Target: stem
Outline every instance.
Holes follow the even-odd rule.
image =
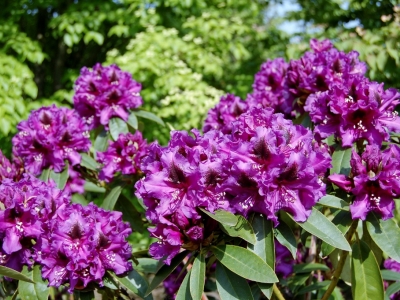
[[[339,280],[347,257],[349,253],[349,251],[342,250],[338,264],[334,272],[332,277],[331,282],[328,288],[321,299],[322,300],[328,300],[330,296],[336,287]],[[346,236],[347,241],[350,243],[352,237],[356,231],[358,223],[358,219],[354,220],[353,220],[352,224]]]
[[[285,300],[284,296],[282,294],[278,288],[276,284],[273,284],[273,292],[275,296],[278,300]]]

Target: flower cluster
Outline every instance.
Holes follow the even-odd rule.
[[[10,179],[4,179],[0,187],[0,202],[2,207],[0,211],[0,235],[2,243],[0,251],[0,264],[14,269],[18,271],[22,269],[23,264],[32,265],[33,245],[33,240],[37,241],[42,233],[42,228],[43,224],[53,217],[57,209],[69,203],[69,196],[56,188],[54,183],[47,184],[28,174],[24,174],[22,179],[18,182],[15,182]]]
[[[211,212],[219,208],[246,216],[251,212],[259,212],[278,224],[276,213],[282,209],[292,214],[296,221],[305,221],[311,212],[311,207],[325,194],[325,186],[320,178],[330,165],[330,157],[324,148],[313,143],[311,131],[299,126],[294,126],[291,121],[285,120],[282,114],[274,114],[272,109],[257,107],[242,114],[232,125],[232,133],[225,135],[218,130],[211,130],[202,136],[193,130],[194,138],[185,132],[173,132],[168,146],[164,148],[157,145],[151,147],[150,155],[143,160],[145,178],[136,184],[137,196],[143,198],[144,204],[148,207],[147,218],[157,226],[150,233],[160,241],[151,246],[150,253],[157,259],[168,255],[167,263],[181,248],[196,249],[200,244],[209,242],[206,230],[212,230],[212,226],[205,224],[198,207]]]
[[[97,161],[105,165],[99,174],[99,178],[108,182],[110,182],[116,172],[120,172],[125,175],[130,175],[135,174],[139,171],[140,160],[146,155],[147,149],[147,145],[146,140],[144,140],[140,131],[137,131],[133,134],[129,133],[125,134],[120,134],[118,138],[115,142],[111,142],[108,148],[105,152],[97,152]]]
[[[232,94],[227,94],[226,96],[222,96],[219,103],[212,109],[209,110],[207,117],[204,123],[203,131],[206,132],[212,130],[217,129],[226,134],[230,134],[232,127],[232,122],[239,116],[248,109],[248,103],[242,100],[238,97]]]
[[[106,270],[111,270],[117,274],[128,272],[132,267],[128,261],[131,255],[131,248],[125,239],[131,232],[129,225],[122,222],[122,214],[118,212],[110,212],[99,208],[92,203],[85,207],[79,204],[70,204],[70,193],[57,189],[54,182],[44,183],[30,174],[24,174],[20,182],[15,182],[10,179],[4,179],[0,187],[0,264],[21,272],[23,265],[31,266],[35,263],[39,263],[42,267],[42,276],[49,280],[49,285],[57,287],[61,284],[68,283],[70,293],[76,288],[83,288],[92,282],[102,285],[102,279]]]
[[[129,225],[122,222],[122,213],[106,211],[91,203],[85,207],[79,204],[71,204],[58,211],[56,216],[46,224],[46,229],[38,243],[36,255],[36,259],[42,266],[42,276],[49,280],[49,285],[57,287],[62,284],[69,283],[69,291],[85,288],[90,283],[97,283],[102,286],[102,279],[108,269],[118,274],[122,274],[132,269],[132,265],[128,260],[131,256],[131,248],[125,239],[131,232]]]
[[[393,212],[395,204],[393,199],[400,196],[400,149],[397,145],[392,145],[382,152],[377,145],[367,145],[364,153],[360,156],[354,149],[350,160],[351,168],[351,178],[341,174],[334,174],[329,176],[330,181],[346,191],[352,193],[355,197],[350,209],[353,218],[365,220],[368,212],[373,211],[386,219],[393,217]]]
[[[400,132],[400,119],[394,108],[400,101],[400,94],[394,89],[383,90],[383,85],[375,82],[371,82],[365,77],[352,75],[344,81],[333,84],[331,88],[324,92],[318,92],[309,96],[306,103],[305,110],[309,112],[311,119],[316,125],[315,132],[317,137],[321,138],[325,138],[333,134],[341,139],[342,146],[347,147],[351,147],[354,142],[361,140],[367,140],[369,144],[376,144],[381,145],[383,141],[387,141],[389,137],[388,131]]]
[[[275,112],[279,112],[285,114],[286,116],[290,116],[293,109],[293,96],[288,92],[286,80],[286,74],[289,65],[281,58],[278,58],[274,60],[269,60],[262,64],[259,72],[255,75],[255,79],[253,85],[253,93],[247,96],[247,101],[250,107],[254,107],[260,104],[264,107],[269,107],[273,108]]]
[[[96,64],[93,69],[83,68],[80,75],[75,83],[75,94],[73,98],[75,109],[85,121],[89,129],[93,129],[101,124],[107,128],[110,118],[117,117],[127,121],[129,116],[129,110],[136,108],[142,105],[142,99],[140,95],[141,88],[141,84],[133,80],[131,75],[127,72],[123,72],[115,65],[104,67],[100,64]]]
[[[90,147],[90,142],[88,132],[84,130],[84,125],[82,120],[74,110],[66,108],[58,108],[54,105],[47,107],[43,107],[39,109],[32,111],[28,119],[21,122],[17,125],[18,133],[12,138],[13,146],[13,155],[22,161],[25,168],[28,172],[37,175],[41,174],[43,169],[50,168],[57,172],[61,172],[65,166],[65,160],[68,160],[71,166],[79,164],[81,160],[80,152],[87,152]]]

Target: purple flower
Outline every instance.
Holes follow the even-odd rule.
[[[127,121],[129,116],[129,110],[136,108],[142,105],[142,99],[140,95],[141,88],[141,84],[133,80],[129,73],[121,71],[119,67],[115,65],[104,67],[98,63],[90,70],[85,67],[81,69],[81,73],[75,83],[74,107],[82,118],[85,120],[89,129],[95,128],[101,124],[107,128],[110,118],[117,117]]]
[[[345,83],[333,85],[330,90],[322,93],[317,93],[309,96],[305,108],[305,110],[310,112],[310,116],[313,122],[317,125],[315,131],[320,138],[324,138],[333,134],[341,138],[343,147],[350,147],[355,141],[363,139],[367,140],[369,144],[380,144],[389,139],[388,131],[400,132],[400,119],[394,110],[395,106],[399,103],[400,95],[395,89],[389,89],[384,92],[383,85],[375,82],[369,82],[366,78],[359,76],[351,76]]]
[[[88,132],[84,130],[84,125],[82,120],[75,111],[67,108],[58,108],[54,105],[47,107],[43,107],[37,110],[32,111],[28,119],[19,123],[17,127],[19,131],[12,139],[13,145],[13,155],[22,161],[26,170],[35,175],[39,175],[45,168],[50,168],[57,172],[61,172],[65,166],[65,160],[69,161],[70,165],[74,166],[80,163],[81,159],[79,152],[88,152],[90,145],[90,141],[88,137]]]
[[[320,178],[330,165],[330,157],[326,155],[326,151],[314,145],[311,132],[303,127],[293,125],[291,121],[285,120],[281,114],[273,114],[272,109],[263,109],[259,107],[250,109],[247,113],[242,114],[233,125],[231,141],[226,143],[226,148],[229,148],[229,158],[224,160],[224,167],[228,172],[228,179],[223,183],[221,188],[225,193],[230,205],[235,211],[245,215],[253,211],[262,213],[277,224],[278,222],[276,212],[282,209],[293,215],[296,221],[304,222],[311,212],[311,208],[325,193],[325,186]]]
[[[100,163],[105,164],[99,175],[99,179],[110,182],[116,172],[120,172],[125,175],[130,175],[138,173],[141,159],[146,155],[147,149],[147,145],[146,140],[143,139],[141,132],[137,131],[133,134],[129,133],[125,134],[120,134],[118,138],[115,142],[111,142],[110,145],[106,151],[97,153],[97,158]]]
[[[329,176],[330,181],[346,191],[351,192],[354,196],[354,200],[350,207],[351,214],[353,219],[360,219],[364,220],[369,212],[373,211],[378,214],[384,219],[393,218],[394,198],[400,197],[400,185],[399,181],[400,173],[399,147],[392,145],[382,152],[377,145],[367,145],[366,150],[361,157],[353,150],[350,162],[352,169],[352,177],[350,178],[340,174],[336,174]]]
[[[207,132],[214,129],[217,129],[226,134],[230,133],[232,126],[232,122],[239,116],[248,109],[248,104],[240,99],[240,98],[232,94],[228,94],[221,97],[219,102],[214,108],[209,110],[207,117],[204,123],[203,131]]]
[[[287,87],[290,94],[297,99],[294,108],[302,113],[302,109],[309,95],[318,92],[324,92],[329,90],[333,85],[345,83],[349,77],[356,75],[363,75],[366,71],[366,64],[358,61],[358,53],[353,51],[347,54],[334,48],[331,43],[327,40],[320,42],[316,40],[311,40],[310,44],[314,52],[307,52],[298,60],[292,60],[289,64],[287,71]]]
[[[163,282],[163,284],[167,298],[165,299],[174,299],[176,298],[176,294],[178,291],[187,273],[187,271],[183,269],[183,264],[180,264]]]
[[[131,255],[131,248],[126,240],[131,231],[128,224],[123,222],[121,213],[106,211],[91,203],[85,207],[78,204],[71,204],[58,211],[56,216],[50,220],[46,229],[36,247],[36,259],[42,266],[42,276],[49,281],[49,285],[58,287],[62,284],[69,283],[69,293],[76,289],[83,289],[90,283],[96,283],[102,286],[105,273],[108,269],[120,275],[132,269],[132,264],[128,261]]]
[[[400,263],[390,258],[389,258],[385,260],[383,265],[385,269],[391,270],[391,271],[400,273]],[[390,299],[395,300],[396,300],[400,299],[400,293],[398,292],[391,295],[390,294]],[[389,285],[390,284],[386,281],[383,282],[386,290]]]
[[[14,179],[17,175],[19,173],[17,169],[17,166],[11,163],[10,162],[7,158],[7,157],[3,155],[2,151],[0,149],[0,183],[5,179]]]
[[[68,171],[68,177],[64,190],[70,192],[71,194],[76,193],[82,194],[84,193],[84,189],[85,181],[81,173],[80,172],[80,165],[76,165],[74,166],[69,166]]]
[[[259,72],[255,76],[253,87],[253,94],[248,95],[247,102],[249,103],[249,107],[253,107],[260,104],[264,107],[270,107],[274,109],[274,112],[283,113],[289,117],[293,108],[292,106],[294,98],[290,95],[286,86],[286,73],[288,65],[281,57],[274,60],[269,60],[262,64]]]
[[[33,265],[32,254],[34,241],[38,240],[42,232],[42,228],[43,224],[53,217],[57,209],[69,203],[69,194],[64,193],[56,188],[54,182],[45,183],[28,174],[24,174],[22,179],[18,182],[14,182],[9,179],[5,179],[0,186],[0,201],[2,208],[0,211],[0,235],[2,242],[0,260],[0,264],[21,271],[23,264]]]

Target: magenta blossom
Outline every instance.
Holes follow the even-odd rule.
[[[19,174],[17,166],[9,161],[7,157],[3,155],[2,151],[0,149],[0,183],[5,179],[13,179],[17,176],[18,172]]]
[[[44,169],[48,168],[52,169],[56,172],[61,172],[65,166],[65,160],[69,161],[70,165],[74,166],[80,163],[81,159],[79,152],[87,152],[90,147],[89,133],[84,130],[84,125],[82,120],[74,110],[66,108],[58,108],[54,105],[47,107],[43,107],[37,110],[32,111],[28,119],[19,123],[17,127],[19,131],[12,139],[13,145],[13,154],[16,158],[21,159],[26,170],[35,175],[39,175]]]
[[[238,97],[232,94],[228,94],[221,97],[220,101],[214,108],[209,110],[207,117],[204,123],[203,131],[207,132],[214,129],[217,129],[226,134],[230,133],[232,126],[232,122],[239,116],[249,108],[247,102],[243,101]]]
[[[106,151],[97,153],[97,158],[100,163],[105,164],[99,175],[99,179],[110,182],[116,172],[120,172],[125,175],[132,175],[138,173],[141,159],[146,155],[147,149],[147,143],[145,139],[144,140],[140,131],[137,131],[133,134],[129,133],[125,134],[120,134],[118,138],[115,142],[111,142],[110,145]]]
[[[262,64],[259,72],[255,75],[255,79],[253,85],[253,93],[247,96],[247,101],[250,107],[254,107],[260,104],[264,107],[270,107],[275,110],[273,112],[283,113],[289,117],[293,108],[293,102],[294,98],[290,95],[286,86],[286,74],[288,65],[281,57],[273,60],[269,60]]]
[[[351,192],[354,196],[354,200],[350,207],[352,218],[365,220],[368,213],[372,211],[378,214],[384,219],[393,218],[394,198],[400,197],[400,165],[399,148],[393,144],[383,151],[376,145],[367,145],[366,150],[361,157],[353,150],[350,162],[352,169],[351,173],[352,177],[350,178],[340,174],[336,174],[329,176],[330,181],[346,191]]]
[[[23,264],[32,265],[33,263],[32,257],[34,241],[38,240],[42,232],[42,227],[47,221],[53,217],[57,209],[69,203],[69,195],[58,190],[55,186],[54,182],[45,183],[26,173],[19,182],[14,182],[9,179],[5,179],[0,186],[0,202],[3,207],[0,211],[0,227],[1,247],[0,264],[21,271]]]
[[[49,281],[50,286],[58,287],[62,284],[69,283],[69,293],[76,289],[83,289],[90,283],[96,283],[103,287],[102,279],[108,269],[120,276],[133,268],[129,261],[131,254],[131,248],[126,240],[131,231],[129,224],[122,222],[122,213],[106,211],[91,203],[85,207],[78,204],[71,204],[58,211],[57,215],[49,221],[46,229],[36,247],[36,259],[42,266],[42,276]]]
[[[133,80],[129,73],[121,71],[119,67],[115,65],[104,67],[98,63],[90,70],[85,67],[81,69],[81,73],[75,83],[75,94],[73,98],[75,108],[79,114],[86,122],[89,129],[95,128],[101,124],[107,127],[109,122],[110,118],[117,117],[127,121],[129,114],[129,110],[136,108],[142,105],[142,99],[140,95],[141,88],[141,84]]]

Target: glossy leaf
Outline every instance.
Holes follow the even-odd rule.
[[[399,290],[400,292],[400,282],[396,282],[392,284],[386,289],[385,295],[387,296],[384,298],[389,300],[391,295],[392,295],[398,292]]]
[[[109,122],[109,128],[111,136],[112,137],[114,141],[118,139],[119,134],[124,134],[129,132],[128,127],[124,120],[123,120],[119,118],[111,118]]]
[[[148,119],[157,123],[163,126],[165,126],[165,125],[161,118],[152,113],[147,111],[140,110],[138,111],[134,111],[134,114],[136,114],[136,116],[143,118]]]
[[[190,292],[190,288],[189,281],[190,283],[191,269],[186,275],[177,293],[175,300],[192,300],[192,297]]]
[[[253,296],[250,288],[248,284],[247,280],[239,276],[225,267],[221,264],[217,262],[216,273],[216,279],[217,289],[219,293],[221,300],[231,300],[236,299],[241,300],[245,299],[248,300],[252,300]]]
[[[30,272],[25,265],[21,273],[30,279],[33,283],[23,281],[19,281],[18,285],[19,297],[23,300],[47,300],[49,295],[49,288],[46,282],[42,279],[41,272],[39,265],[35,265]]]
[[[346,234],[350,227],[353,220],[352,221],[351,213],[347,211],[340,211],[333,217],[332,222],[340,231],[343,235]],[[321,249],[322,257],[326,257],[327,256],[335,250],[335,247],[330,245],[325,242],[322,242]]]
[[[317,202],[317,205],[321,205],[323,206],[335,208],[347,211],[349,211],[349,203],[338,197],[330,195],[327,195],[323,197]]]
[[[106,192],[106,189],[97,185],[92,182],[88,181],[85,181],[84,188],[84,190],[89,192],[104,193]]]
[[[330,174],[341,174],[348,175],[351,169],[350,162],[351,154],[352,150],[351,148],[345,149],[341,148],[343,147],[338,147],[334,152],[332,156],[332,167],[330,171]]]
[[[52,169],[50,172],[50,176],[49,176],[56,184],[59,189],[62,190],[64,189],[66,184],[69,177],[68,170],[68,164],[66,164],[66,166],[64,170],[60,173],[55,173]]]
[[[381,273],[383,280],[392,281],[400,281],[400,273],[394,271],[388,270],[381,270]]]
[[[371,237],[378,246],[393,259],[400,262],[400,229],[394,220],[395,219],[389,219],[384,221],[376,216],[374,213],[370,213],[367,218],[367,222],[366,223],[368,231]]]
[[[205,255],[201,253],[195,258],[191,271],[190,282],[190,293],[193,299],[194,300],[201,300],[204,288],[205,278],[206,265],[205,260]]]
[[[352,289],[353,299],[365,299],[384,300],[384,294],[383,283],[379,267],[373,254],[373,253],[363,241],[359,240],[353,244],[352,249]]]
[[[100,163],[99,165],[92,157],[85,153],[81,153],[81,157],[82,157],[80,165],[88,169],[95,171],[100,167]]]
[[[47,182],[50,176],[50,169],[44,169],[39,177],[39,179],[45,182]]]
[[[107,147],[108,149],[109,142],[109,138],[108,133],[106,130],[102,130],[98,135],[95,140],[93,145],[96,150],[102,152],[106,151]]]
[[[252,244],[256,243],[256,238],[254,232],[254,231],[250,223],[242,216],[238,216],[238,221],[236,225],[234,226],[229,226],[224,224],[220,224],[220,226],[224,232],[233,237],[239,237]]]
[[[110,272],[111,276],[113,276],[114,279],[120,283],[130,291],[135,294],[145,299],[152,299],[152,295],[146,296],[148,295],[144,296],[148,288],[148,284],[146,280],[134,269],[133,270],[129,272],[126,276],[121,277],[117,276],[113,273]]]
[[[327,243],[337,248],[348,251],[351,251],[351,247],[342,233],[338,230],[336,226],[320,212],[313,207],[312,212],[307,221],[303,223],[300,222],[296,223],[305,230],[311,234],[316,236]]]
[[[105,198],[101,206],[103,209],[108,210],[113,210],[114,207],[122,191],[122,186],[117,186],[113,188]]]
[[[136,113],[131,113],[129,116],[127,123],[133,128],[137,130],[138,128],[138,120],[135,114]]]
[[[276,238],[279,242],[281,244],[287,248],[291,253],[293,258],[295,259],[297,255],[297,244],[296,239],[292,231],[289,226],[285,223],[281,222],[276,229]]]
[[[183,251],[174,257],[171,262],[170,265],[166,265],[166,264],[161,267],[149,285],[147,291],[146,290],[146,295],[150,294],[153,289],[155,288],[167,278],[175,269],[189,253],[188,251]]]
[[[321,289],[329,285],[330,283],[330,281],[326,280],[327,281],[318,282],[311,284],[299,290],[296,294],[298,295],[302,295],[308,293],[312,291]]]
[[[238,217],[233,214],[227,211],[222,210],[218,210],[214,211],[214,213],[209,212],[206,210],[202,208],[199,208],[199,209],[213,219],[222,224],[224,224],[230,226],[235,226],[238,222]]]
[[[274,234],[272,221],[267,219],[262,215],[256,214],[253,219],[252,225],[256,236],[256,241],[253,246],[253,244],[248,244],[248,249],[252,250],[255,253],[260,257],[273,269],[275,269],[275,255]],[[268,283],[258,283],[258,285],[263,294],[269,299],[271,298],[272,294],[272,284]]]
[[[15,270],[4,266],[0,266],[0,275],[1,275],[14,279],[31,283],[35,283],[34,282],[31,277],[26,276],[26,275]]]
[[[134,269],[140,272],[149,273],[156,273],[161,265],[160,262],[160,261],[150,258],[137,258],[138,265],[136,265],[135,264]]]
[[[302,264],[297,264],[293,266],[293,272],[296,273],[309,273],[313,271],[320,270],[325,271],[329,271],[330,269],[326,265],[318,263],[304,263]]]
[[[126,197],[122,194],[114,206],[114,210],[117,210],[123,213],[123,220],[129,222],[131,227],[134,231],[140,232],[144,232],[145,230],[144,223],[142,219],[142,215],[138,212],[132,202]]]
[[[257,255],[251,251],[247,249],[238,246],[228,245],[223,245],[221,246],[215,246],[211,248],[212,251],[220,262],[233,272],[244,278],[258,282],[271,283],[277,282],[278,280],[272,268]]]

